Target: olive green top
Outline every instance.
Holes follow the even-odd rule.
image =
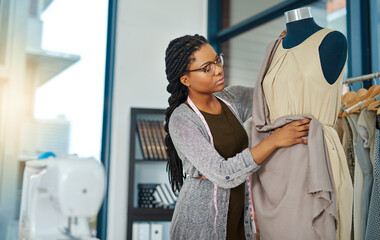
[[[248,147],[248,137],[246,131],[225,103],[218,99],[222,106],[222,113],[218,114],[211,114],[206,112],[200,111],[204,117],[210,129],[214,142],[214,147],[220,155],[226,159],[232,157],[241,152]],[[244,205],[245,183],[241,183],[238,187],[232,188],[231,187],[227,221],[227,240],[245,239],[244,226]]]

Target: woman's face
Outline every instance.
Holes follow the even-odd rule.
[[[199,93],[203,94],[207,94],[211,93],[218,92],[224,89],[224,78],[223,69],[219,64],[214,64],[214,71],[212,68],[214,62],[218,60],[218,55],[210,44],[205,44],[192,54],[191,58],[193,59],[188,66],[188,70],[200,69],[205,67],[210,71],[206,72],[201,70],[197,71],[188,72],[181,77],[181,81],[184,85],[188,86],[189,94]],[[207,67],[210,63],[211,68]]]

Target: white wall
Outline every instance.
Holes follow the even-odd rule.
[[[129,0],[118,0],[118,9],[114,88],[113,100],[111,158],[107,240],[126,240],[127,214],[128,166],[129,158],[130,107],[157,108],[166,108],[169,95],[166,91],[167,82],[165,74],[165,64],[164,60],[165,50],[170,40],[183,35],[199,33],[206,36],[207,28],[207,0],[182,1],[168,0],[141,0],[137,1]]]

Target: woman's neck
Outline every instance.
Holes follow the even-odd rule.
[[[221,105],[217,98],[212,94],[196,94],[189,92],[189,97],[194,104],[199,110],[210,113],[214,114],[218,114],[221,113]]]

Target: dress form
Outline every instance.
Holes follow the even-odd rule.
[[[341,72],[345,64],[347,55],[347,41],[345,36],[341,33],[337,31],[333,31],[326,36],[319,47],[319,52],[321,65],[326,81],[330,84],[334,84]],[[285,12],[287,33],[282,44],[285,49],[290,49],[300,44],[309,37],[323,28],[316,24],[313,18],[309,7],[305,7]]]

